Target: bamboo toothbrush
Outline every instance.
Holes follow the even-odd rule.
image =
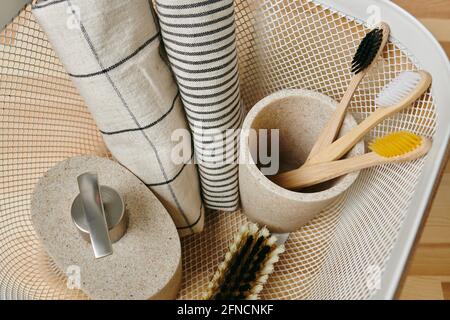
[[[424,71],[408,71],[402,73],[386,86],[379,94],[376,100],[377,109],[356,127],[330,145],[325,147],[308,161],[306,165],[310,165],[339,159],[344,155],[373,128],[387,118],[397,113],[410,106],[427,91],[431,84],[432,78],[428,72]]]
[[[396,163],[414,160],[427,154],[432,145],[431,140],[405,131],[401,131],[387,135],[372,142],[369,147],[372,152],[359,156],[353,158],[309,165],[277,176],[272,179],[273,182],[287,189],[296,190],[330,180],[349,173],[376,166],[389,163]]]
[[[377,57],[381,55],[388,41],[390,33],[390,27],[385,23],[381,23],[378,27],[374,29],[366,35],[359,46],[353,59],[351,72],[354,74],[344,96],[314,145],[306,162],[306,163],[323,149],[329,145],[334,141],[340,130],[343,121],[345,117],[348,106],[358,86],[366,75],[377,62]]]
[[[245,224],[240,230],[229,247],[229,251],[226,254],[224,260],[220,265],[209,283],[207,291],[203,294],[203,299],[210,300],[256,300],[269,276],[273,272],[274,264],[279,261],[279,256],[284,250],[284,246],[277,243],[277,238],[270,234],[267,228],[260,228],[255,224]]]

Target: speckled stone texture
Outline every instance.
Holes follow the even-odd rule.
[[[124,167],[108,159],[92,156],[79,156],[63,161],[50,170],[39,180],[32,198],[31,211],[34,228],[48,254],[61,271],[65,272],[69,266],[79,266],[81,275],[81,288],[91,299],[172,299],[176,297],[181,281],[181,245],[176,228],[168,213],[150,190]],[[105,258],[95,259],[90,244],[82,239],[71,219],[70,208],[73,200],[79,192],[76,176],[88,171],[97,172],[100,184],[114,188],[123,197],[129,218],[127,233],[117,242],[113,244],[113,254]]]
[[[265,98],[259,102],[251,109],[244,122],[241,138],[241,164],[243,156],[249,158],[249,148],[248,129],[280,129],[280,172],[294,169],[300,167],[306,159],[316,140],[335,108],[336,102],[326,96],[316,92],[298,89],[299,90],[286,90],[275,93]],[[251,220],[268,227],[274,232],[281,233],[294,232],[307,223],[328,206],[333,204],[353,183],[358,176],[358,172],[350,174],[330,182],[310,188],[305,192],[295,192],[281,188],[265,177],[255,164],[246,162],[240,165],[239,176],[241,199],[243,211]],[[342,130],[343,134],[356,124],[355,120],[347,114]],[[364,153],[364,143],[360,141],[347,156],[352,156]]]

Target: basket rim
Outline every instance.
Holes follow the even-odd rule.
[[[430,207],[435,191],[449,152],[450,128],[448,124],[450,120],[450,109],[445,106],[450,105],[450,93],[444,85],[450,81],[450,62],[443,48],[429,30],[418,20],[408,12],[390,0],[363,0],[351,2],[343,0],[312,0],[334,11],[340,12],[348,18],[358,20],[364,24],[368,16],[368,7],[376,5],[383,14],[382,19],[391,25],[391,39],[397,41],[413,55],[418,65],[430,72],[434,79],[432,89],[438,115],[437,121],[438,123],[433,146],[428,156],[431,160],[426,161],[404,221],[395,244],[382,275],[380,287],[371,299],[394,299],[400,289],[414,247],[420,236],[420,231]]]

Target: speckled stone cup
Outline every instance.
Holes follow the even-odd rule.
[[[300,167],[306,159],[322,129],[326,124],[336,106],[336,102],[323,94],[306,90],[285,90],[273,94],[260,101],[251,109],[244,122],[241,137],[241,161],[239,173],[240,192],[243,212],[253,221],[270,228],[272,232],[281,233],[294,232],[306,224],[319,213],[335,202],[355,181],[360,173],[356,172],[308,189],[296,192],[285,189],[271,182],[260,170],[257,165],[258,159],[251,158],[250,150],[256,146],[248,144],[255,140],[249,139],[249,129],[279,129],[280,173]],[[341,132],[345,133],[357,124],[349,114],[345,120]],[[364,143],[360,142],[348,153],[348,158],[365,152]],[[245,161],[246,157],[255,161]]]

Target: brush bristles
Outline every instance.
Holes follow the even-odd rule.
[[[389,158],[394,157],[401,156],[411,152],[417,149],[422,143],[422,138],[412,133],[405,131],[396,132],[375,140],[369,145],[369,149],[374,152],[383,157]]]
[[[369,32],[364,38],[359,46],[355,55],[352,62],[352,72],[357,74],[369,67],[377,56],[381,45],[383,41],[383,30],[380,28],[376,28]]]
[[[417,87],[422,79],[421,75],[418,72],[408,71],[403,72],[382,89],[376,100],[376,105],[380,107],[389,107],[395,105],[399,103],[410,95]]]
[[[225,255],[225,259],[219,266],[208,286],[207,292],[203,295],[203,299],[226,300],[257,299],[259,294],[267,280],[270,273],[273,272],[274,264],[279,260],[279,256],[284,250],[284,246],[276,246],[276,239],[272,236],[267,228],[260,228],[254,224],[249,224],[242,227],[229,247],[229,251]]]

